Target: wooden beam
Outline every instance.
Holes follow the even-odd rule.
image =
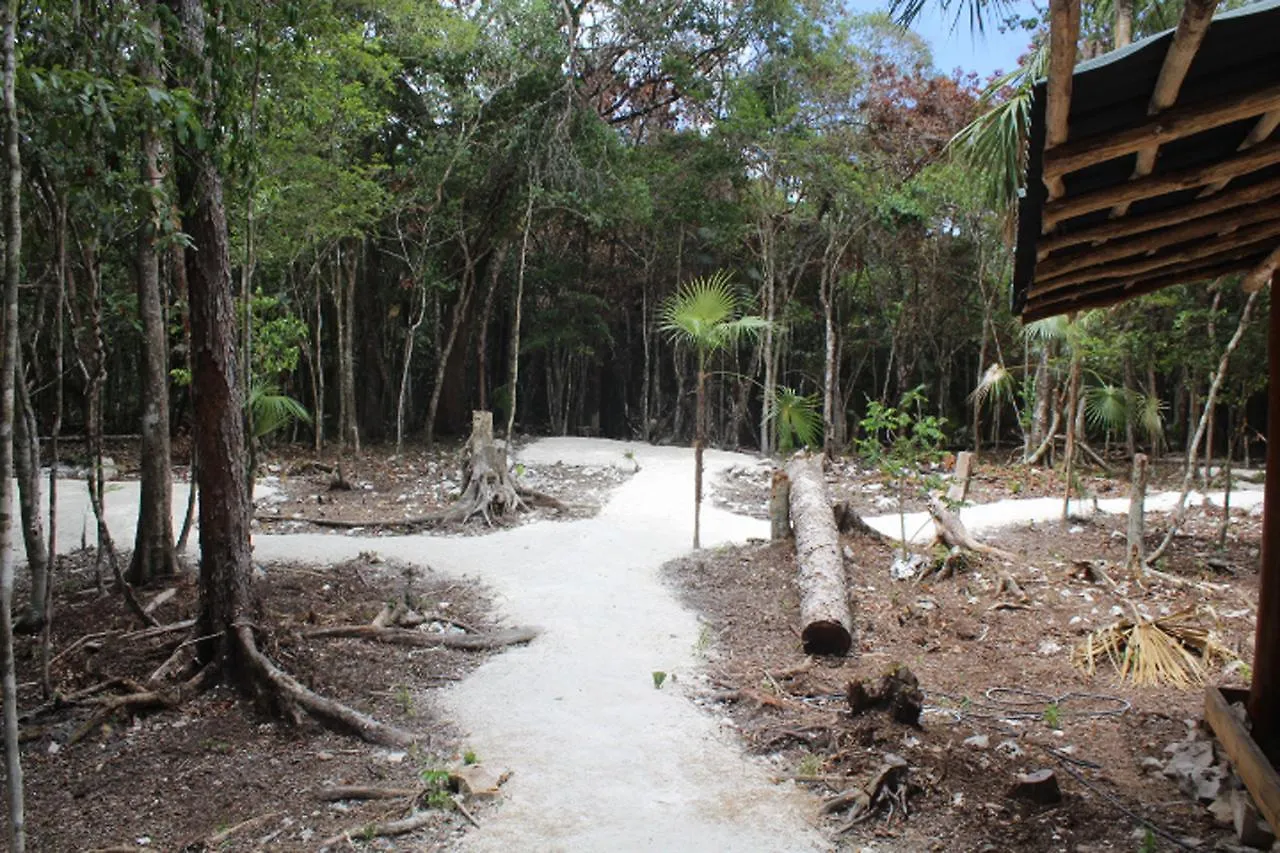
[[[1268,395],[1267,440],[1261,551],[1254,662],[1248,708],[1253,725],[1253,738],[1272,761],[1280,760],[1280,301],[1273,290],[1270,308],[1268,342]],[[1274,829],[1280,829],[1280,813],[1266,814]]]
[[[1238,229],[1280,219],[1280,206],[1252,206],[1230,210],[1220,215],[1192,220],[1182,225],[1157,231],[1147,232],[1128,240],[1114,240],[1093,248],[1068,255],[1060,255],[1041,262],[1035,269],[1035,281],[1046,280],[1058,275],[1101,265],[1124,258],[1155,251],[1210,236],[1229,233]]]
[[[1173,106],[1193,60],[1210,25],[1218,0],[1187,0],[1163,63],[1148,106],[1148,115],[1155,115]],[[1149,144],[1138,150],[1135,166],[1131,180],[1140,179],[1152,174],[1160,144]],[[1129,203],[1119,203],[1112,212],[1112,217],[1119,218],[1127,212]]]
[[[1051,201],[1045,205],[1042,216],[1043,230],[1046,234],[1060,222],[1091,212],[1183,190],[1192,189],[1226,178],[1235,178],[1280,162],[1280,141],[1271,140],[1222,160],[1161,175],[1149,176],[1075,196]]]
[[[1122,279],[1102,281],[1094,285],[1048,294],[1042,300],[1029,296],[1020,317],[1025,323],[1064,313],[1109,306],[1174,285],[1197,281],[1206,281],[1247,271],[1257,264],[1256,253],[1245,257],[1210,263],[1195,262],[1171,270],[1167,269],[1126,282]]]
[[[1075,140],[1046,151],[1044,158],[1043,174],[1048,178],[1058,177],[1094,164],[1130,154],[1146,147],[1160,145],[1251,117],[1266,114],[1280,106],[1280,84],[1222,99],[1216,98],[1178,107],[1149,119],[1134,127],[1116,133],[1103,133]]]
[[[1267,283],[1271,281],[1277,267],[1280,263],[1280,246],[1273,250],[1263,262],[1246,276],[1242,283],[1243,290],[1247,293],[1253,293],[1262,289]]]
[[[1082,0],[1050,0],[1050,53],[1046,89],[1046,132],[1045,151],[1066,143],[1069,133],[1069,117],[1072,89],[1072,80],[1076,59]],[[1045,179],[1049,199],[1059,198],[1066,192],[1060,178]]]
[[[1052,278],[1042,279],[1037,275],[1029,292],[1037,294],[1049,293],[1074,285],[1102,279],[1128,278],[1162,268],[1194,261],[1204,261],[1262,243],[1266,245],[1259,251],[1265,252],[1270,250],[1275,239],[1280,237],[1280,218],[1241,228],[1227,237],[1214,237],[1170,251],[1123,263],[1072,270]]]
[[[1173,209],[1119,219],[1080,229],[1046,237],[1038,242],[1037,259],[1042,261],[1055,251],[1084,243],[1102,243],[1108,240],[1135,235],[1209,216],[1235,208],[1280,198],[1280,176],[1242,189],[1235,189],[1217,196]]]
[[[1205,717],[1227,754],[1262,815],[1272,827],[1280,825],[1280,776],[1256,741],[1232,711],[1222,690],[1215,686],[1206,688]]]
[[[1269,138],[1280,123],[1280,109],[1274,109],[1262,115],[1252,128],[1237,150],[1245,150]],[[1229,182],[1228,178],[1209,185],[1200,193],[1199,197],[1203,198],[1222,190]]]

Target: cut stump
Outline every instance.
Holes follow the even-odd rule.
[[[847,597],[844,565],[838,534],[819,459],[814,457],[798,457],[788,464],[787,473],[791,483],[789,508],[796,542],[797,581],[801,597],[800,612],[802,628],[801,637],[805,654],[844,656],[852,647],[852,620]]]

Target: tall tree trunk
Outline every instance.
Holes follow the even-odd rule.
[[[1132,40],[1134,0],[1114,0],[1115,8],[1114,42],[1113,49],[1118,49],[1128,46]]]
[[[834,318],[834,295],[836,270],[829,264],[824,264],[819,287],[819,294],[824,324],[823,420],[823,447],[824,455],[829,458],[835,454],[836,426],[836,401],[838,390],[838,380],[836,374],[836,364],[837,336]]]
[[[41,516],[40,479],[40,458],[37,422],[24,376],[20,342],[15,370],[15,409],[14,468],[18,486],[21,524],[31,581],[30,596],[27,610],[20,621],[24,630],[37,630],[44,624],[49,572],[49,554]]]
[[[482,310],[477,338],[477,388],[478,410],[489,411],[488,394],[487,334],[492,315],[494,298],[498,281],[510,247],[510,240],[504,238],[499,244],[490,262],[488,286]]]
[[[1209,417],[1227,372],[1231,356],[1239,344],[1250,321],[1250,317],[1258,292],[1251,293],[1241,313],[1235,332],[1224,349],[1216,372],[1212,377],[1205,405],[1195,430],[1189,442],[1184,467],[1182,486],[1179,499],[1174,509],[1170,527],[1157,549],[1146,557],[1147,566],[1154,565],[1167,550],[1185,518],[1186,501],[1190,492],[1196,469],[1195,461],[1199,447],[1207,427]]]
[[[1137,452],[1135,413],[1133,409],[1133,404],[1136,400],[1136,390],[1134,381],[1132,359],[1127,353],[1123,359],[1123,384],[1128,415],[1125,422],[1126,436],[1126,449],[1127,455],[1131,460]]]
[[[1053,408],[1053,394],[1050,371],[1049,341],[1041,343],[1034,381],[1035,395],[1029,449],[1039,448],[1044,442],[1050,429],[1049,423]]]
[[[465,265],[462,279],[447,335],[437,354],[438,359],[432,391],[428,406],[425,439],[427,447],[433,446],[435,437],[435,423],[446,377],[449,359],[455,345],[464,319],[467,313],[475,286],[475,271],[476,259],[471,256],[466,233],[461,233],[460,240],[465,257]]]
[[[411,297],[415,303],[411,306],[409,322],[405,332],[402,350],[402,368],[397,399],[396,430],[396,456],[400,455],[402,451],[405,416],[412,363],[417,333],[425,317],[427,305],[425,282],[418,282]]]
[[[1080,380],[1080,360],[1078,347],[1073,346],[1068,379],[1068,399],[1066,411],[1066,427],[1064,453],[1065,487],[1062,517],[1065,522],[1069,516],[1069,503],[1072,492],[1077,452],[1076,441],[1078,433],[1078,411]]]
[[[315,320],[313,328],[312,368],[313,374],[314,418],[314,449],[317,455],[323,451],[325,439],[325,382],[323,356],[323,303],[321,278],[317,275],[315,279],[314,304]]]
[[[15,414],[15,385],[18,356],[18,292],[21,267],[21,197],[22,179],[15,88],[16,63],[15,38],[19,0],[10,0],[5,7],[4,36],[4,76],[3,89],[7,178],[4,191],[5,251],[3,305],[3,348],[0,352],[0,684],[3,688],[2,699],[7,791],[11,852],[24,853],[26,845],[23,782],[18,731],[17,688],[13,643],[12,602],[14,583],[14,561],[11,547],[13,522],[12,515],[13,432]]]
[[[514,301],[508,371],[509,405],[505,436],[510,453],[517,408],[519,376],[519,354],[521,342],[521,332],[524,283],[526,269],[533,203],[532,187],[530,185],[523,224],[523,229]]]
[[[134,549],[128,575],[129,583],[142,584],[156,577],[169,576],[176,572],[172,515],[172,485],[169,410],[167,329],[165,320],[156,241],[163,212],[161,195],[163,180],[159,165],[161,140],[148,124],[142,131],[140,170],[146,193],[145,216],[138,233],[135,257],[139,313],[142,323],[142,406],[140,454],[140,497]],[[159,71],[154,61],[143,49],[140,74],[144,82],[159,82]],[[150,25],[159,43],[160,32],[154,0],[143,0],[143,15],[152,19]]]
[[[53,370],[54,400],[53,418],[50,430],[50,463],[48,479],[48,557],[49,577],[45,587],[45,598],[43,603],[40,640],[41,684],[45,700],[51,699],[54,694],[50,672],[52,638],[53,606],[52,600],[53,574],[56,568],[58,515],[57,508],[60,455],[59,441],[61,432],[64,397],[64,315],[66,299],[67,255],[67,206],[63,197],[55,195],[54,223],[55,239],[55,281],[57,292],[55,304]]]
[[[225,675],[234,680],[244,675],[246,665],[236,636],[249,614],[251,581],[250,544],[250,498],[243,465],[245,446],[242,391],[237,370],[236,327],[222,180],[211,151],[199,147],[189,135],[187,143],[180,142],[175,157],[184,231],[197,249],[186,253],[193,365],[195,444],[199,460],[200,605],[197,620],[197,655],[202,662],[219,662]],[[168,0],[180,24],[182,82],[197,95],[197,102],[210,106],[212,84],[205,54],[205,16],[201,0]]]
[[[340,429],[340,442],[358,455],[360,447],[355,391],[354,350],[355,289],[358,271],[358,255],[354,246],[343,251],[340,246],[338,267],[335,271],[337,294],[336,305],[338,321]]]

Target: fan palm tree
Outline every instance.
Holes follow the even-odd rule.
[[[697,363],[695,441],[694,548],[700,548],[700,509],[702,494],[703,456],[706,430],[705,389],[709,357],[731,346],[743,337],[758,334],[768,323],[759,316],[744,314],[745,301],[733,286],[730,273],[719,271],[709,276],[686,281],[664,304],[661,311],[662,329],[676,345],[692,347],[696,355]]]

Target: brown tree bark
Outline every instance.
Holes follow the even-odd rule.
[[[147,124],[142,131],[140,169],[146,199],[144,219],[139,230],[135,253],[137,296],[142,328],[142,415],[140,427],[140,497],[134,549],[127,577],[131,584],[142,584],[154,578],[174,575],[177,569],[172,518],[172,481],[169,412],[167,335],[156,242],[164,212],[162,193],[164,178],[160,169],[160,139],[154,128]],[[139,74],[144,81],[159,82],[159,71],[155,60],[142,49]],[[154,0],[142,0],[142,10],[159,42],[160,30]]]
[[[238,375],[236,344],[237,326],[233,302],[226,216],[221,175],[211,152],[189,139],[176,145],[176,176],[184,230],[197,250],[185,252],[190,316],[194,403],[195,445],[198,456],[200,571],[200,604],[196,628],[198,657],[203,663],[218,662],[227,677],[241,680],[253,664],[242,655],[237,633],[249,615],[251,578],[250,547],[250,501],[245,473],[244,401]],[[201,0],[167,0],[179,22],[181,80],[204,104],[211,104],[212,85],[205,52],[205,14]]]
[[[21,344],[19,344],[18,361],[15,370],[14,472],[17,480],[21,524],[31,584],[28,606],[20,621],[21,630],[35,631],[43,625],[48,588],[49,564],[48,544],[44,534],[40,505],[40,453],[36,419],[25,380],[21,360]]]
[[[845,572],[838,534],[819,459],[811,457],[798,457],[786,467],[791,482],[790,511],[796,542],[796,557],[800,594],[801,637],[805,653],[844,656],[852,646],[852,620],[846,591]]]

